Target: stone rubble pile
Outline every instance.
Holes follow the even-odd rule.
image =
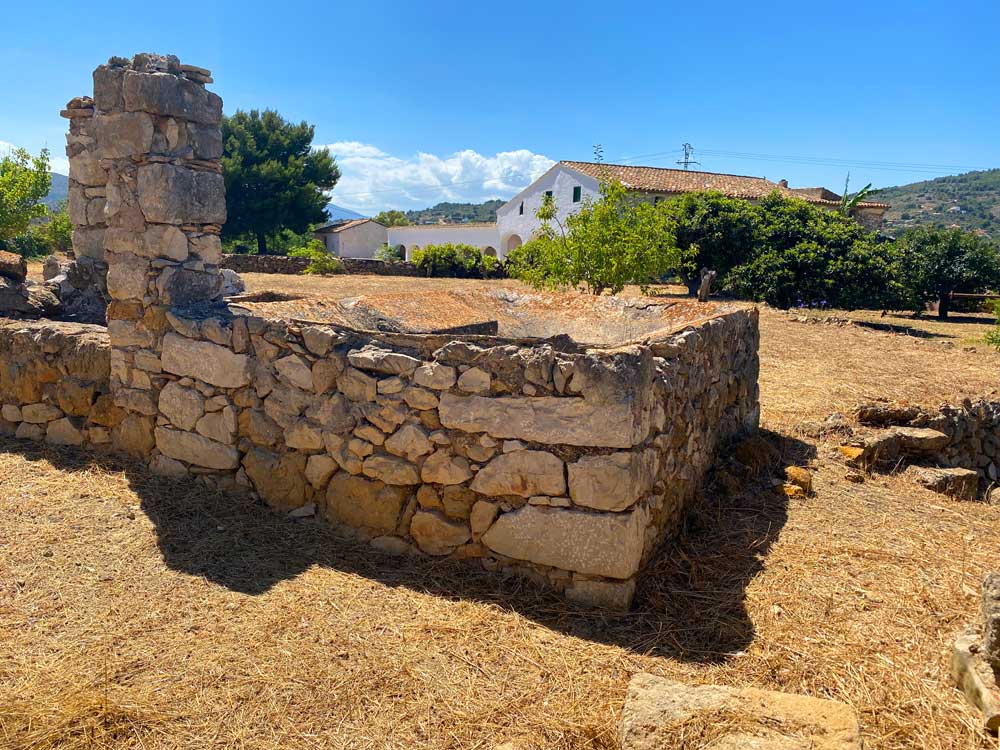
[[[930,489],[962,499],[975,499],[979,492],[998,478],[1000,457],[1000,403],[983,400],[973,401],[967,399],[960,405],[943,405],[937,411],[925,410],[915,405],[884,402],[873,402],[860,405],[857,414],[860,423],[876,429],[870,434],[856,437],[841,447],[840,451],[850,465],[860,468],[870,468],[875,466],[894,467],[901,462],[916,464],[907,468],[907,475]]]
[[[27,280],[27,266],[25,261],[20,255],[0,250],[0,316],[15,319],[33,319],[58,316],[60,308],[59,299],[45,286]]]

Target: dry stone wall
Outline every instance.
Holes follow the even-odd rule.
[[[280,256],[237,254],[227,254],[223,256],[222,267],[240,273],[298,274],[305,271],[310,262],[307,258]],[[359,274],[401,276],[420,276],[418,269],[413,263],[405,262],[392,263],[374,259],[348,258],[339,258],[344,273]]]
[[[491,336],[370,332],[335,326],[305,325],[241,314],[221,303],[219,228],[225,219],[218,126],[222,102],[203,88],[210,74],[169,57],[139,55],[97,68],[93,104],[81,99],[71,109],[71,131],[82,139],[70,152],[81,239],[107,267],[108,323],[106,336],[87,326],[12,323],[0,328],[0,428],[24,438],[111,445],[147,461],[154,472],[255,494],[279,512],[318,516],[386,552],[449,557],[522,574],[588,604],[624,608],[631,600],[637,576],[657,545],[676,528],[721,443],[759,423],[757,310],[729,310],[678,333],[619,347],[586,347],[567,338],[514,340]]]

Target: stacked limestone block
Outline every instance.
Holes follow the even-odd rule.
[[[110,391],[110,347],[105,329],[95,326],[48,322],[0,322],[0,435],[13,435],[20,439],[42,441],[64,445],[107,446],[124,417],[122,410],[116,407]]]
[[[756,427],[759,414],[757,383],[757,319],[755,311],[734,311],[662,340],[615,349],[591,349],[573,344],[504,340],[497,337],[369,333],[334,327],[300,326],[281,321],[171,311],[159,361],[168,384],[160,394],[154,468],[178,476],[194,474],[225,489],[248,485],[277,511],[318,515],[383,550],[473,560],[488,568],[515,571],[588,603],[624,608],[630,601],[638,573],[660,541],[675,529],[723,440]]]
[[[953,647],[951,664],[953,677],[969,702],[982,712],[984,728],[995,733],[1000,729],[1000,641],[1000,572],[990,571],[983,578],[979,620],[958,636]]]
[[[226,216],[223,179],[220,167],[222,99],[205,89],[209,71],[180,64],[176,57],[139,54],[130,61],[116,57],[94,71],[94,96],[89,116],[71,117],[71,139],[79,133],[78,153],[71,155],[71,176],[76,197],[74,249],[107,263],[108,329],[113,349],[111,379],[117,405],[128,413],[120,447],[136,455],[148,455],[153,448],[159,396],[165,381],[161,375],[160,356],[170,307],[213,304],[221,294],[221,244],[219,235]],[[70,113],[87,109],[80,105]]]

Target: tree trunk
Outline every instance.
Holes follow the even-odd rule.
[[[939,295],[938,306],[938,319],[947,319],[950,308],[950,295],[947,293],[942,293]]]
[[[262,233],[256,233],[258,253],[260,255],[267,255],[266,236]]]

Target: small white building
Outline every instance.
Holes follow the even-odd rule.
[[[503,257],[499,250],[499,241],[496,223],[469,223],[460,224],[437,224],[394,226],[388,228],[388,241],[391,246],[403,248],[406,261],[412,260],[413,251],[430,245],[449,244],[465,244],[479,248],[486,256]]]
[[[371,259],[377,249],[388,241],[387,228],[371,219],[363,218],[332,222],[316,230],[314,236],[322,241],[328,252],[339,257]]]

